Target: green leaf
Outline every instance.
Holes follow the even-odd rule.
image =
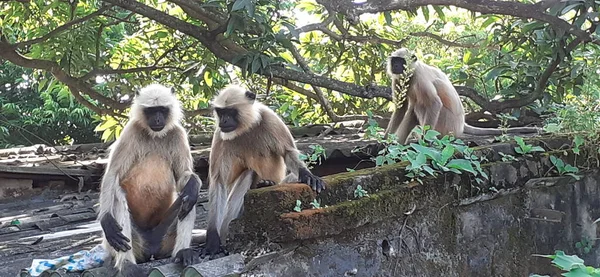
[[[500,17],[492,16],[488,16],[488,18],[482,23],[481,28],[485,29],[486,28],[493,23],[497,22],[499,18]]]
[[[256,56],[255,56],[252,63],[252,67],[251,69],[252,73],[258,73],[258,69],[259,70],[261,65],[260,58],[259,58]]]
[[[376,165],[376,166],[380,166],[383,165],[384,157],[385,156],[377,156],[375,161]]]
[[[579,6],[583,4],[580,3],[576,3],[565,7],[565,8],[562,9],[561,14],[564,14],[574,9],[574,8]]]
[[[531,147],[531,148],[529,152],[545,152],[545,149],[539,146],[535,146]]]
[[[463,56],[463,63],[467,64],[468,66],[471,57],[471,53],[472,55],[471,51],[466,51],[464,55]]]
[[[207,86],[212,87],[213,83],[213,80],[211,72],[207,70],[207,71],[204,72],[204,80]]]
[[[449,161],[447,165],[445,165],[449,168],[453,168],[469,172],[476,175],[477,174],[470,161],[469,160],[461,159],[454,159],[450,161]]]
[[[552,262],[554,264],[561,269],[566,271],[570,271],[575,268],[579,268],[580,266],[584,266],[584,262],[582,259],[575,255],[567,255],[562,251],[558,251],[557,250],[554,258]]]
[[[441,20],[445,22],[446,21],[444,11],[443,13],[443,8],[440,6],[433,6],[434,9],[437,13]]]
[[[442,151],[442,156],[439,162],[441,165],[445,165],[448,160],[452,157],[455,151],[455,148],[451,145],[446,145],[446,146]]]
[[[562,159],[556,157],[552,155],[551,157],[550,155],[550,159],[553,164],[557,167],[560,168],[564,168],[564,161],[563,163]]]
[[[296,200],[296,204],[293,210],[297,212],[301,212],[301,202],[300,200]]]
[[[566,172],[571,172],[576,173],[578,172],[578,168],[568,164],[566,166],[565,164],[565,168],[564,166]]]
[[[581,146],[584,142],[584,140],[581,136],[577,135],[576,135],[574,139],[575,146],[577,147]]]
[[[427,161],[425,156],[423,153],[419,153],[414,160],[410,160],[411,164],[409,167],[411,168],[409,169],[415,169],[420,168],[424,165],[425,165]]]
[[[383,12],[384,17],[386,22],[388,26],[392,24],[392,20],[391,13],[390,11],[385,11],[387,12]]]
[[[433,130],[428,130],[425,134],[424,139],[427,141],[433,141],[437,140],[437,135],[438,137],[441,133],[437,131]]]
[[[243,9],[248,5],[250,4],[250,0],[236,0],[233,5],[231,11],[235,11]]]
[[[440,160],[441,154],[439,151],[433,148],[420,145],[419,144],[411,143],[410,146],[416,151],[420,154],[423,154],[428,156],[433,159],[433,160],[438,161]]]
[[[14,225],[19,225],[22,223],[18,220],[20,219],[13,219],[15,220],[11,220],[10,225],[16,226]]]
[[[497,77],[503,73],[508,70],[508,68],[503,66],[504,67],[497,67],[492,69],[486,76],[485,80],[487,81],[491,80],[495,80]]]
[[[164,38],[168,36],[169,34],[168,32],[164,31],[159,31],[156,33],[156,37],[159,38]]]
[[[423,15],[426,22],[430,21],[429,20],[429,8],[426,6],[422,6],[421,9]]]

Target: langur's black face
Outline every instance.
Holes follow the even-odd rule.
[[[169,119],[170,111],[169,107],[159,106],[149,107],[144,108],[144,114],[148,125],[153,131],[158,132],[164,129]]]
[[[391,69],[391,73],[394,74],[401,74],[404,72],[406,65],[406,61],[404,58],[400,57],[390,57]]]
[[[219,127],[222,132],[226,133],[234,131],[238,126],[238,110],[234,108],[215,108],[215,110],[219,119]]]

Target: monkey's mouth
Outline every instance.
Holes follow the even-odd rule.
[[[164,129],[164,125],[159,125],[161,126],[149,126],[152,131],[157,132],[162,131]]]
[[[228,126],[222,126],[224,127],[220,127],[221,131],[225,133],[228,133],[233,131],[237,128],[236,127]]]

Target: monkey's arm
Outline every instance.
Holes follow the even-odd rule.
[[[325,184],[323,180],[319,177],[311,173],[304,163],[299,159],[299,152],[295,147],[291,147],[286,150],[284,158],[286,166],[289,170],[293,173],[297,172],[297,177],[300,183],[304,183],[310,186],[314,190],[318,193],[325,189]],[[290,181],[289,179],[285,181]]]
[[[178,217],[181,220],[186,217],[197,203],[198,195],[202,183],[198,176],[193,171],[193,159],[189,147],[189,145],[185,131],[182,128],[178,130],[178,137],[176,143],[176,149],[178,150],[173,152],[179,154],[173,157],[174,162],[173,169],[177,183],[176,188],[179,193],[179,197],[178,198],[182,200],[181,207]]]
[[[396,106],[394,111],[391,117],[387,127],[385,131],[385,137],[387,137],[387,135],[391,133],[395,133],[403,119],[406,113],[408,106],[408,101],[404,101],[400,107]],[[397,87],[397,83],[395,79],[392,79],[392,92],[393,94],[400,93],[396,91]],[[395,105],[398,103],[392,103]],[[396,97],[393,98],[396,99]]]

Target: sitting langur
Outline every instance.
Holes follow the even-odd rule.
[[[459,138],[463,133],[477,135],[501,135],[503,130],[491,128],[482,128],[471,126],[465,123],[463,106],[458,94],[453,85],[445,74],[440,70],[419,61],[404,47],[390,54],[387,65],[387,72],[392,80],[392,89],[394,101],[396,108],[385,132],[387,134],[392,133],[396,134],[399,142],[404,144],[414,127],[428,125],[443,135],[452,133]],[[507,128],[507,133],[534,133],[540,130],[535,127]]]
[[[213,138],[210,157],[209,180],[209,200],[210,204],[206,243],[202,256],[207,254],[212,257],[222,251],[221,244],[225,242],[230,222],[239,216],[243,203],[245,195],[252,185],[265,186],[293,182],[305,183],[318,193],[325,188],[323,180],[312,174],[301,160],[291,133],[280,117],[273,111],[263,104],[255,100],[256,94],[241,87],[232,85],[223,89],[213,102],[215,119],[218,123]]]
[[[195,206],[201,181],[193,172],[193,163],[186,132],[179,122],[183,116],[180,105],[172,90],[161,85],[155,84],[144,88],[135,96],[131,109],[128,122],[124,128],[121,135],[111,148],[110,157],[101,183],[100,204],[98,217],[104,233],[104,245],[114,261],[114,270],[125,276],[147,276],[136,264],[153,259],[172,257],[186,265],[193,263],[197,256],[190,247],[196,213]]]

